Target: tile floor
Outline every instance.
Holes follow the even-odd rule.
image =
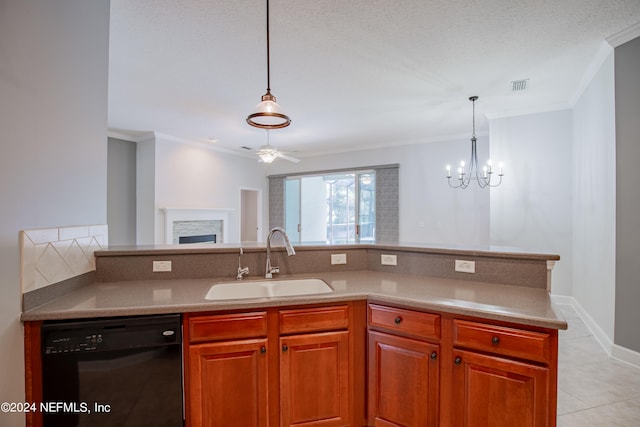
[[[640,427],[640,369],[608,357],[585,324],[570,305],[558,305],[569,325],[568,331],[560,331],[559,342],[558,407],[557,427],[563,427]]]

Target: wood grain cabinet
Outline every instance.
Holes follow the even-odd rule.
[[[333,427],[358,426],[354,412],[354,402],[358,401],[354,386],[354,378],[358,377],[360,384],[364,384],[364,372],[359,376],[354,370],[354,342],[351,330],[353,316],[352,303],[331,306],[273,309],[260,312],[203,315],[186,315],[185,333],[188,337],[185,382],[186,411],[187,425],[192,427],[209,426],[314,426]],[[362,403],[364,409],[364,395],[360,393]],[[364,336],[359,344],[364,347]],[[364,320],[361,327],[364,332]]]
[[[413,310],[368,304],[368,425],[373,426],[434,427],[438,426],[469,427],[552,427],[556,425],[557,384],[557,330],[516,325],[504,322],[489,322],[481,319],[445,313],[426,313]]]
[[[369,381],[368,385],[369,413],[369,424],[376,426],[437,426],[439,405],[439,357],[440,315],[369,304],[368,319],[370,330],[368,334],[368,362]]]
[[[544,427],[555,425],[556,407],[556,369],[552,356],[555,347],[553,338],[549,333],[461,320],[453,320],[453,397],[452,402],[454,426],[459,427],[484,426],[507,427],[513,426],[530,427]]]
[[[315,308],[287,309],[279,311],[280,353],[280,402],[281,426],[317,426],[338,427],[351,425],[351,415],[350,392],[352,385],[349,363],[349,311],[347,305]]]
[[[216,426],[241,425],[249,427],[268,426],[268,404],[267,311],[252,313],[240,313],[203,316],[192,316],[184,323],[189,342],[185,348],[185,394],[187,421],[189,426]]]

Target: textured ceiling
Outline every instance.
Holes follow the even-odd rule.
[[[471,94],[481,97],[476,104],[478,131],[487,132],[486,114],[507,114],[520,111],[541,111],[568,106],[580,88],[580,82],[608,37],[640,22],[640,0],[270,0],[271,26],[271,90],[293,123],[287,128],[270,132],[272,145],[301,157],[322,153],[423,142],[470,136]],[[152,131],[187,140],[205,142],[214,137],[216,147],[244,153],[242,146],[257,148],[266,142],[265,131],[251,127],[244,121],[266,90],[266,5],[264,0],[111,0],[109,92],[109,129],[114,133],[135,136]],[[529,90],[517,94],[511,91],[511,80],[529,79]]]

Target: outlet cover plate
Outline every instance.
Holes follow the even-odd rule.
[[[455,260],[455,271],[459,272],[468,273],[475,273],[475,261],[461,260]]]
[[[397,266],[397,257],[396,255],[382,254],[381,257],[381,265]]]
[[[153,261],[153,272],[171,272],[172,270],[172,261]]]
[[[347,255],[345,254],[331,254],[331,264],[334,265],[343,264],[347,264]]]

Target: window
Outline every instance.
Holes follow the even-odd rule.
[[[344,244],[363,242],[397,242],[399,231],[398,215],[399,203],[399,166],[394,164],[347,170],[335,170],[312,172],[305,172],[295,175],[269,175],[269,227],[284,227],[293,243]]]
[[[376,221],[375,208],[375,171],[365,171],[345,172],[322,175],[288,176],[285,180],[285,228],[291,240],[297,242],[313,242],[327,244],[344,244],[360,242],[371,242],[375,240]]]

